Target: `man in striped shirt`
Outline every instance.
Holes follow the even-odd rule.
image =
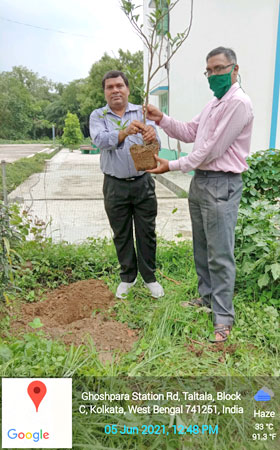
[[[127,102],[130,93],[128,79],[124,73],[116,70],[105,73],[102,84],[107,105],[93,111],[90,117],[90,134],[93,141],[101,151],[100,164],[104,177],[103,189],[105,210],[114,233],[114,241],[121,269],[120,275],[121,281],[116,292],[117,298],[126,298],[129,291],[136,283],[138,270],[141,274],[145,284],[153,298],[159,298],[164,296],[164,290],[156,279],[156,235],[155,231],[157,210],[157,201],[155,191],[155,183],[150,174],[141,171],[137,171],[130,153],[130,147],[134,144],[143,144],[143,140],[149,142],[159,140],[154,122],[148,121],[144,126],[143,119],[142,106]],[[134,229],[135,230],[136,250],[134,242]]]
[[[237,81],[239,67],[233,50],[219,46],[208,54],[206,60],[207,64],[205,75],[215,96],[191,122],[181,122],[168,117],[151,104],[147,109],[147,118],[155,121],[169,136],[188,143],[194,142],[193,150],[190,154],[175,161],[168,161],[157,157],[160,166],[149,172],[164,173],[171,170],[179,170],[183,172],[196,171],[192,180],[189,193],[189,206],[192,224],[194,256],[198,280],[198,287],[200,298],[191,300],[191,305],[212,307],[215,330],[215,343],[226,341],[234,321],[233,297],[235,278],[234,243],[234,234],[242,191],[242,180],[241,173],[247,169],[246,157],[249,153],[253,119],[252,105],[250,99],[243,91]]]

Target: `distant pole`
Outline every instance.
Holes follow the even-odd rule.
[[[55,142],[55,127],[56,126],[52,125],[52,133],[53,145]]]
[[[177,140],[177,156],[178,154],[177,159],[179,159],[181,155],[181,144],[179,140]]]
[[[1,161],[2,173],[2,177],[3,193],[3,197],[4,203],[7,207],[8,203],[7,191],[6,178],[6,161],[4,160]]]

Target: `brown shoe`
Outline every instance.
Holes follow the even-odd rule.
[[[215,325],[214,330],[215,335],[215,339],[210,339],[209,342],[216,344],[222,343],[226,341],[227,341],[229,335],[232,328],[232,326],[230,325],[226,325],[220,324],[222,325]],[[217,335],[221,335],[221,339],[216,339]]]
[[[205,312],[209,313],[211,312],[211,308],[207,306],[204,302],[202,298],[196,298],[189,301],[187,301],[181,302],[181,306],[184,307],[194,307],[203,308]]]

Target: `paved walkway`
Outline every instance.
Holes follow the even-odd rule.
[[[0,145],[0,161],[4,160],[8,163],[13,162],[21,158],[26,157],[28,158],[33,156],[35,154],[44,152],[46,154],[54,150],[48,148],[47,144],[6,144],[4,145]]]
[[[183,197],[187,197],[188,195],[190,184],[192,177],[192,175],[183,173],[180,171],[172,171],[161,175],[157,175],[157,180],[173,192],[178,196],[182,198]]]
[[[31,215],[49,224],[46,232],[56,241],[80,242],[89,237],[112,237],[112,232],[104,209],[102,187],[103,175],[99,167],[99,155],[84,155],[79,151],[70,152],[65,148],[46,163],[46,170],[42,173],[34,174],[20,186],[9,195],[9,199],[16,199],[24,202],[24,209],[28,209]],[[191,239],[191,226],[186,198],[178,198],[175,193],[156,180],[156,190],[158,201],[157,233],[168,240]],[[181,174],[181,182],[186,188],[188,181],[188,175]],[[168,173],[172,177],[174,173]]]

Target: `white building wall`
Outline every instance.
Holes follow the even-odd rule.
[[[213,49],[219,46],[229,47],[236,51],[242,87],[252,100],[255,115],[251,147],[251,152],[269,148],[275,63],[279,0],[194,0],[193,24],[189,37],[171,61],[170,70],[170,96],[169,115],[179,120],[188,121],[200,112],[206,103],[213,97],[213,92],[209,89],[207,80],[203,74],[206,64],[206,55]],[[190,18],[190,0],[181,0],[171,13],[170,28],[171,36],[181,31],[188,25]],[[153,86],[163,80],[162,84],[167,85],[166,78],[162,72],[153,83]],[[161,132],[162,147],[169,148],[165,133]],[[278,120],[276,148],[280,148],[280,125]],[[192,144],[182,144],[182,150],[189,153],[192,148]],[[158,98],[150,95],[150,102],[158,106]],[[144,13],[149,11],[148,6],[149,0],[144,0]],[[170,138],[171,148],[177,148],[177,142]],[[144,65],[144,76],[146,76],[146,65]]]
[[[151,82],[151,85],[149,91],[151,92],[159,86],[167,86],[168,83],[167,78],[167,72],[165,68],[161,68]],[[147,83],[148,63],[148,51],[146,47],[144,47],[144,80],[145,84]],[[143,9],[145,19],[149,13],[153,11],[153,9],[148,7],[150,0],[144,0]],[[167,43],[164,38],[162,49],[162,60],[167,57]],[[154,104],[158,106],[158,100],[157,96],[150,96],[149,102]],[[148,24],[145,20],[144,25],[145,34],[148,35]],[[155,69],[157,65],[159,60],[158,55],[156,55],[155,59],[153,69]]]

